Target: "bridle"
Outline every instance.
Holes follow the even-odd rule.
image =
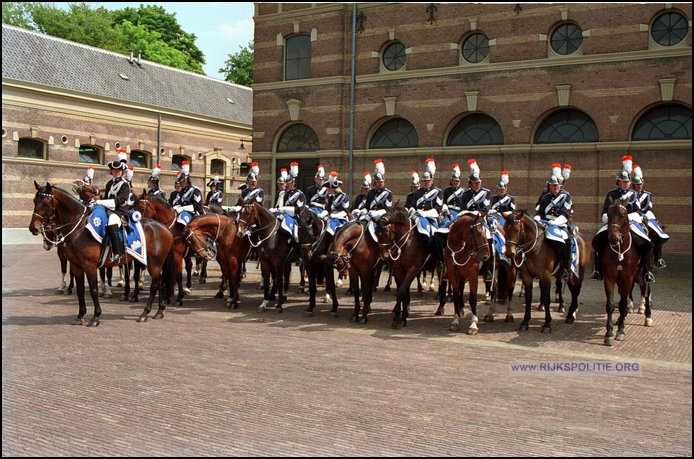
[[[185,238],[186,242],[192,236],[201,248],[193,253],[197,256],[200,252],[207,251],[206,258],[209,260],[215,260],[217,253],[217,241],[220,235],[221,231],[221,220],[218,214],[211,214],[217,216],[217,228],[215,237],[213,241],[209,243],[205,240],[196,232],[189,232],[189,228],[187,226],[185,232],[188,234]]]
[[[366,231],[365,225],[360,222],[358,223],[361,228],[361,232],[357,241],[345,254],[340,254],[336,252],[332,251],[327,255],[330,257],[334,257],[336,260],[335,265],[338,260],[344,262],[344,268],[338,272],[342,273],[349,269],[352,256],[352,252],[356,249],[364,238]]]
[[[306,255],[310,257],[311,252],[316,250],[316,249],[320,244],[323,240],[325,236],[327,227],[326,222],[322,218],[318,218],[321,224],[321,228],[319,236],[315,240],[314,242],[304,243],[300,243],[300,249],[306,252]],[[311,219],[316,218],[312,216]],[[313,221],[311,225],[313,227]],[[314,212],[310,211],[306,211],[309,212]]]
[[[631,235],[630,227],[628,217],[619,212],[619,216],[622,217],[622,224],[612,223],[608,225],[608,233],[611,233],[613,228],[617,228],[619,232],[619,236],[616,245],[609,241],[609,245],[612,251],[616,253],[618,257],[618,261],[622,261],[624,259],[624,255],[630,250],[633,239]],[[621,251],[622,242],[627,236],[629,239],[628,245],[624,251]],[[620,204],[613,205],[616,211],[620,211],[623,209],[626,213],[628,209]]]
[[[259,246],[264,242],[276,234],[277,227],[279,224],[279,219],[273,218],[274,221],[266,226],[255,230],[255,222],[259,220],[258,212],[254,204],[244,204],[243,208],[251,208],[250,213],[251,218],[247,221],[241,218],[242,212],[237,215],[237,227],[241,227],[241,225],[246,228],[245,232],[249,239],[251,245],[255,248]],[[274,228],[270,231],[267,237],[261,239],[260,233],[265,230],[272,226]],[[254,244],[251,238],[253,233],[258,234],[258,242]]]
[[[514,264],[518,269],[524,262],[526,255],[537,249],[537,242],[543,236],[539,226],[535,220],[530,218],[523,214],[520,219],[516,219],[514,213],[512,225],[520,224],[519,236],[517,242],[509,239],[507,234],[506,239],[506,244],[509,245],[516,246],[520,251],[521,259],[520,263],[516,262],[516,258],[514,256]],[[525,239],[525,226],[523,221],[523,217],[530,219],[535,227],[535,235],[532,241],[527,242],[520,245],[520,241]],[[516,256],[518,256],[517,252]]]
[[[413,231],[416,227],[412,222],[412,220],[408,218],[409,228],[399,239],[400,240],[396,241],[391,238],[395,236],[390,220],[387,224],[384,224],[384,226],[388,226],[390,234],[391,234],[389,243],[378,243],[379,249],[388,248],[388,254],[390,258],[394,261],[398,260],[402,253],[402,248],[407,244],[410,239],[410,237],[413,233]],[[393,248],[396,248],[395,252],[398,256],[393,256]]]
[[[53,226],[53,224],[56,220],[57,217],[54,203],[55,195],[38,191],[37,195],[42,196],[49,199],[50,206],[45,216],[37,213],[33,211],[32,216],[36,218],[41,222],[40,231],[45,242],[55,245],[57,245],[63,242],[74,232],[79,228],[84,228],[84,225],[78,225],[84,219],[90,209],[85,206],[83,213],[74,219],[64,224]],[[64,235],[59,231],[71,225],[74,225],[68,233]],[[56,236],[55,240],[50,239],[46,233],[46,228]]]
[[[152,218],[156,220],[157,213],[156,206],[150,203],[150,201],[146,195],[143,197],[138,198],[138,202],[144,202],[145,207],[141,215],[146,218]],[[176,221],[176,213],[177,212],[173,211],[173,217],[166,221],[162,223],[170,230],[174,225]],[[151,205],[151,212],[152,217],[148,217],[150,210]]]
[[[468,235],[472,236],[473,247],[468,247],[464,237],[461,248],[457,251],[453,250],[450,245],[450,238],[447,242],[447,249],[451,251],[452,259],[453,263],[457,266],[464,266],[471,260],[473,256],[476,256],[481,249],[490,247],[488,241],[481,245],[478,245],[477,240],[477,232],[475,229],[483,225],[483,221],[479,221],[476,223],[471,223],[470,226]],[[468,258],[463,263],[459,263],[456,259],[456,255],[467,248],[468,254]],[[484,238],[485,242],[486,238]]]

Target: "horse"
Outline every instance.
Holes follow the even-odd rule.
[[[497,304],[506,304],[507,312],[505,322],[509,323],[514,321],[512,306],[513,292],[515,285],[517,274],[517,270],[515,264],[510,260],[504,257],[502,253],[498,253],[493,243],[490,247],[494,260],[492,266],[492,281],[485,280],[485,288],[486,292],[484,300],[489,303],[490,307],[483,319],[484,322],[493,322],[496,311]],[[505,233],[503,225],[495,225],[493,230],[499,233],[505,238]],[[484,265],[481,265],[479,271],[484,271]]]
[[[506,217],[504,228],[506,241],[505,250],[505,255],[514,261],[515,267],[520,268],[522,281],[525,289],[525,315],[520,327],[520,331],[526,331],[531,317],[532,283],[534,278],[538,278],[541,292],[540,303],[547,305],[545,312],[545,321],[542,327],[542,333],[551,333],[550,293],[551,287],[551,277],[560,275],[554,249],[551,244],[545,241],[545,228],[539,223],[528,215],[525,210],[510,212]],[[575,238],[578,249],[578,278],[571,269],[568,285],[572,295],[572,301],[566,317],[566,324],[572,324],[575,320],[578,307],[578,298],[581,288],[585,270],[589,262],[591,250],[590,244],[580,232],[576,231]]]
[[[133,209],[138,210],[144,218],[151,218],[165,225],[173,236],[174,246],[174,275],[176,283],[178,287],[178,296],[173,306],[181,306],[182,302],[183,296],[191,293],[192,277],[192,252],[188,251],[185,243],[184,234],[185,225],[177,221],[177,216],[176,212],[166,200],[165,198],[157,196],[152,197],[148,195],[144,188],[142,194],[135,199]],[[183,287],[183,281],[182,268],[184,261],[186,267],[187,275],[186,288]]]
[[[634,280],[641,270],[639,252],[633,244],[633,237],[631,232],[627,209],[618,200],[607,208],[608,242],[609,250],[604,250],[602,255],[603,267],[603,278],[606,300],[607,324],[604,345],[613,346],[615,339],[622,342],[625,338],[625,320],[628,312],[627,307],[628,300],[634,284]],[[615,338],[612,317],[615,307],[613,297],[616,284],[620,295],[620,300],[618,305],[619,313],[617,324],[618,330]],[[645,326],[652,326],[650,299],[650,294],[647,294],[645,304]]]
[[[367,324],[373,295],[373,289],[385,260],[380,253],[378,244],[368,233],[367,226],[370,222],[362,220],[353,220],[337,228],[328,252],[328,260],[338,273],[349,272],[350,288],[354,297],[355,305],[353,313],[350,319],[351,323]],[[360,296],[363,291],[363,308],[360,307]]]
[[[243,261],[248,257],[251,246],[248,238],[237,236],[237,224],[236,219],[222,214],[211,213],[193,217],[184,230],[184,239],[189,248],[197,255],[209,260],[216,258],[222,271],[224,280],[223,285],[228,283],[229,289],[229,296],[225,306],[230,309],[237,309],[239,300],[239,288]],[[212,242],[208,243],[205,237],[209,238]]]
[[[449,325],[449,330],[454,331],[460,330],[460,319],[462,318],[464,301],[463,294],[466,280],[469,284],[469,302],[472,313],[471,324],[467,331],[470,336],[478,333],[477,325],[478,321],[476,308],[477,302],[478,279],[482,264],[490,258],[491,254],[490,245],[487,240],[483,224],[484,216],[480,214],[461,214],[449,228],[449,232],[444,250],[444,260],[449,280],[453,290],[453,299],[455,312],[453,322]]]
[[[257,202],[243,204],[237,216],[237,236],[241,238],[248,235],[251,245],[260,249],[259,254],[263,279],[264,298],[263,303],[258,307],[258,312],[265,312],[270,301],[274,300],[274,293],[278,291],[279,297],[273,313],[278,314],[283,313],[283,304],[287,299],[283,293],[288,290],[289,278],[292,263],[298,259],[298,252],[292,242],[292,236],[281,230],[280,221],[274,214]],[[271,292],[269,285],[270,277],[274,284]]]
[[[312,317],[316,302],[317,285],[320,278],[325,279],[326,293],[326,300],[329,296],[332,303],[330,318],[338,318],[338,304],[336,290],[334,269],[327,259],[328,250],[334,237],[327,231],[328,223],[314,212],[309,210],[302,213],[299,219],[299,244],[304,267],[309,280],[309,306],[304,313],[304,317]]]
[[[396,284],[396,304],[393,311],[394,315],[391,327],[397,329],[406,326],[409,314],[410,294],[410,287],[412,283],[422,271],[427,263],[434,260],[428,250],[429,238],[417,231],[416,223],[411,219],[409,211],[402,207],[390,207],[377,223],[377,233],[379,237],[380,257],[385,258],[390,258],[393,266],[393,274]],[[439,287],[443,293],[440,301],[441,305],[445,304],[445,282],[441,282]]]
[[[93,327],[98,326],[100,322],[101,308],[98,295],[97,270],[102,251],[102,244],[84,229],[91,209],[65,191],[48,183],[42,187],[35,181],[36,194],[34,198],[34,208],[29,227],[30,233],[37,235],[42,231],[46,223],[54,218],[56,225],[54,231],[60,237],[47,241],[54,244],[64,244],[65,254],[76,277],[79,312],[72,325],[83,325],[86,312],[84,281],[86,275],[90,293],[94,304],[94,315],[86,326]],[[163,290],[159,297],[159,307],[154,319],[162,319],[165,306],[163,300],[164,290],[171,291],[172,286],[173,260],[172,253],[173,237],[163,224],[144,218],[141,223],[147,242],[147,268],[152,279],[149,298],[144,310],[138,318],[138,322],[146,321],[151,310],[157,290]],[[121,258],[121,264],[127,262],[127,255]],[[106,266],[115,266],[110,260],[106,260]],[[45,241],[47,235],[42,233]]]

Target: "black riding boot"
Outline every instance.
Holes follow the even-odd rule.
[[[594,271],[592,275],[591,279],[599,281],[603,279],[602,274],[602,263],[601,256],[603,255],[596,250],[594,253],[595,257],[594,262]]]
[[[643,244],[640,248],[641,264],[643,272],[644,278],[645,283],[651,283],[655,281],[654,277],[651,271],[651,260],[652,244]]]
[[[106,227],[109,236],[111,245],[113,251],[113,255],[110,261],[115,264],[119,264],[120,260],[123,250],[120,239],[117,233],[118,225],[110,225]]]
[[[654,237],[654,246],[653,251],[654,257],[656,261],[656,268],[665,268],[666,264],[662,256],[662,246],[664,242],[662,238],[658,237]]]
[[[563,264],[562,279],[568,280],[570,275],[571,269],[571,252],[570,243],[571,242],[567,241],[563,250],[563,257],[564,255]],[[563,276],[566,275],[566,277]]]
[[[568,248],[564,246],[558,246],[556,253],[557,257],[557,261],[560,265],[561,273],[561,278],[564,280],[568,280],[569,276],[568,264],[567,261],[566,252],[568,252]]]

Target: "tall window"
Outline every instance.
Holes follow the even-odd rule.
[[[372,137],[369,147],[372,149],[387,148],[398,148],[419,147],[418,135],[413,125],[407,120],[399,118],[395,118],[386,122],[377,129]]]
[[[475,33],[465,40],[462,47],[462,53],[463,57],[467,62],[474,63],[478,63],[484,61],[489,54],[489,40],[483,33]]]
[[[401,43],[394,43],[388,46],[387,46],[383,53],[383,64],[386,69],[392,71],[399,70],[405,65],[406,61],[406,53],[405,46]]]
[[[596,125],[590,117],[581,111],[573,109],[563,109],[549,115],[540,125],[535,135],[534,143],[559,143],[582,142],[595,142],[599,140],[598,130]]]
[[[498,123],[492,118],[483,114],[472,114],[459,121],[452,129],[448,137],[446,145],[449,146],[475,145],[494,144],[503,144],[504,140],[503,133]]]
[[[278,143],[277,151],[280,152],[307,151],[315,151],[320,149],[319,140],[314,130],[305,124],[296,124],[289,127],[281,136]]]
[[[130,166],[142,168],[149,168],[149,155],[142,151],[132,151],[130,154]]]
[[[556,53],[562,55],[569,55],[575,53],[580,47],[582,43],[582,31],[577,25],[570,23],[565,23],[556,28],[552,34],[550,39],[552,50]]]
[[[172,157],[172,170],[177,171],[181,170],[183,161],[188,161],[189,165],[190,163],[190,159],[184,156],[180,155],[176,155]],[[192,172],[192,168],[191,166],[191,170]]]
[[[286,60],[285,79],[290,80],[310,78],[311,68],[311,41],[309,35],[297,35],[286,40]]]
[[[692,139],[692,110],[686,107],[677,105],[667,105],[654,108],[645,113],[638,121],[635,126],[632,135],[632,140],[658,140],[681,139]]]
[[[222,178],[225,176],[226,164],[223,160],[218,159],[214,159],[211,161],[210,170],[212,175],[217,174]]]
[[[81,146],[79,149],[79,162],[97,164],[101,164],[100,158],[101,156],[101,152],[99,148],[94,146]]]
[[[672,46],[677,44],[686,38],[689,28],[687,19],[679,13],[671,12],[659,16],[653,23],[651,27],[651,38],[657,43],[662,46]]]
[[[30,158],[45,159],[45,144],[39,140],[33,139],[20,139],[18,146],[18,156],[21,158]]]

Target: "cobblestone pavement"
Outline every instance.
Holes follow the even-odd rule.
[[[658,277],[653,287],[654,327],[646,328],[643,315],[628,315],[625,341],[604,347],[605,319],[603,283],[586,281],[581,297],[577,322],[569,326],[555,311],[552,334],[540,334],[541,317],[534,302],[530,331],[520,333],[521,299],[514,298],[516,323],[503,323],[504,310],[493,323],[480,323],[478,336],[447,330],[453,316],[450,303],[444,317],[434,317],[434,293],[414,294],[408,327],[395,331],[390,326],[394,294],[378,290],[368,325],[349,324],[353,302],[340,287],[340,317],[328,318],[328,304],[319,303],[315,317],[303,317],[308,296],[296,293],[296,274],[283,315],[255,312],[262,300],[255,263],[249,263],[239,310],[226,310],[222,299],[213,299],[220,274],[214,262],[207,285],[195,285],[181,308],[168,307],[162,321],[135,322],[145,303],[118,302],[122,289],[116,288],[115,298],[105,300],[99,328],[69,325],[78,312],[76,295],[54,295],[59,283],[59,265],[55,252],[46,252],[36,245],[2,246],[2,456],[351,456],[576,455],[692,456],[692,280]],[[547,375],[511,375],[510,362],[611,362],[615,364],[639,362],[641,376],[589,375],[576,372]],[[88,299],[88,316],[94,311]],[[480,318],[488,307],[482,304]]]

